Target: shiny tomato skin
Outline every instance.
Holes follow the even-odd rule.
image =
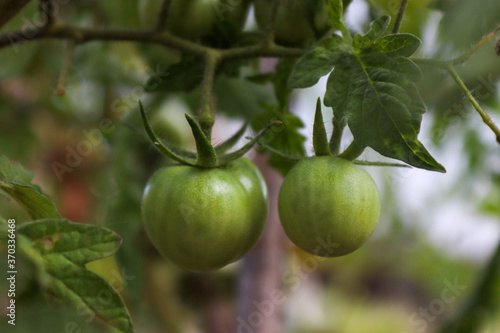
[[[293,243],[306,252],[323,257],[335,257],[345,255],[354,251],[363,245],[375,230],[380,214],[380,201],[377,187],[370,175],[364,170],[347,160],[331,156],[321,156],[308,158],[300,161],[290,170],[285,179],[280,190],[278,205],[280,220],[286,233]]]
[[[163,256],[182,268],[192,271],[208,271],[220,268],[239,259],[251,249],[261,236],[266,220],[268,208],[268,198],[266,184],[258,168],[246,158],[240,158],[229,163],[224,167],[207,169],[184,165],[172,165],[158,170],[150,179],[144,192],[142,204],[142,216],[146,231],[155,246]]]

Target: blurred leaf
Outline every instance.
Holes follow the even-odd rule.
[[[33,177],[32,173],[26,170],[19,164],[10,162],[8,158],[4,156],[0,156],[0,190],[2,190],[8,194],[21,205],[32,219],[51,218],[55,218],[59,217],[59,214],[51,199],[47,195],[43,193],[39,186],[31,184]]]
[[[135,1],[125,4],[120,1],[105,1],[97,3],[105,17],[107,27],[118,28],[139,28],[139,20],[138,9]]]
[[[215,81],[214,90],[216,97],[216,108],[219,112],[223,112],[229,116],[241,118],[246,120],[250,120],[255,116],[260,114],[263,112],[260,103],[264,103],[274,101],[272,94],[267,87],[253,83],[244,79],[229,78],[225,76],[221,76]]]
[[[151,92],[155,91],[178,92],[188,92],[199,86],[203,80],[205,64],[197,58],[193,57],[185,57],[179,62],[170,66],[165,70],[154,74],[149,78],[145,88],[146,91]]]
[[[179,62],[169,66],[164,70],[160,70],[157,66],[157,71],[151,75],[145,86],[145,90],[149,92],[155,92],[159,91],[168,92],[182,92],[187,93],[201,86],[204,77],[205,63],[198,58],[194,57],[184,57]],[[223,74],[228,77],[237,77],[239,74],[239,68],[247,61],[237,61],[221,65],[217,68],[216,76]]]
[[[483,272],[474,291],[464,305],[453,316],[443,323],[438,333],[472,333],[479,332],[487,318],[490,317],[494,318],[498,313],[498,293],[500,290],[500,242],[498,242],[496,250]]]
[[[113,232],[107,229],[91,225],[73,223],[64,219],[45,219],[24,224],[18,228],[18,233],[31,240],[28,244],[38,252],[39,257],[43,258],[43,265],[48,278],[44,286],[47,293],[58,300],[68,303],[76,309],[97,317],[116,332],[133,332],[130,316],[122,300],[118,294],[104,279],[85,269],[85,263],[112,255],[118,248],[121,242],[121,238]],[[103,297],[107,298],[103,304]]]
[[[292,91],[287,85],[289,77],[292,71],[294,65],[296,61],[295,59],[281,59],[276,67],[272,80],[275,94],[281,108],[287,107],[290,96]]]
[[[479,203],[479,212],[490,215],[495,217],[500,215],[500,174],[496,174],[492,176],[491,188],[489,192],[485,197],[482,202]]]
[[[37,53],[40,49],[41,43],[37,42],[32,42],[28,43],[23,43],[14,45],[0,49],[0,64],[8,64],[8,66],[0,66],[0,80],[25,73],[29,68],[29,67]],[[38,10],[38,5],[37,1],[33,1],[25,6],[22,10],[0,29],[0,33],[8,33],[9,39],[13,41],[22,41],[27,39],[25,36],[33,33],[33,31],[36,27],[31,18],[35,17]],[[13,32],[23,29],[24,33],[18,34]]]
[[[306,152],[304,146],[306,139],[299,131],[304,125],[300,118],[274,105],[262,105],[267,112],[254,117],[251,122],[252,129],[258,131],[273,121],[280,120],[283,124],[274,126],[260,141],[273,148],[287,155],[296,156],[305,156]],[[283,175],[286,175],[291,168],[295,165],[296,161],[290,161],[272,153],[267,163]]]
[[[134,45],[122,43],[90,43],[83,45],[79,45],[75,50],[71,68],[70,75],[86,82],[100,85],[131,84],[140,84],[143,78],[138,75],[138,71],[135,71],[141,64],[136,63],[138,58],[138,53]]]
[[[483,0],[479,2],[464,0],[457,0],[453,1],[440,2],[444,5],[441,8],[444,15],[440,23],[440,49],[443,52],[451,46],[456,50],[463,52],[468,50],[471,46],[478,41],[485,35],[495,29],[499,22],[498,18],[500,11],[500,1],[494,0]]]

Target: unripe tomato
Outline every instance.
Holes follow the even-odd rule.
[[[257,167],[245,157],[228,163],[225,167],[206,169],[183,165],[168,166],[156,172],[147,184],[142,201],[142,215],[145,228],[151,240],[161,254],[182,268],[192,271],[207,271],[220,268],[239,259],[250,250],[261,236],[266,221],[268,206],[267,189],[263,178]]]
[[[377,188],[373,180],[367,172],[359,168],[351,162],[340,158],[329,156],[305,158],[292,168],[286,177],[280,190],[278,205],[280,219],[286,233],[293,243],[306,252],[323,257],[333,257],[340,256],[353,252],[366,242],[373,232],[378,222],[380,210],[380,201]]]
[[[278,43],[293,45],[301,45],[305,43],[313,41],[322,36],[329,28],[328,22],[329,18],[328,8],[328,4],[326,0],[283,0],[280,4],[278,15],[275,28],[275,38]],[[269,22],[272,8],[273,0],[254,0],[255,12],[255,17],[259,27],[265,31]]]

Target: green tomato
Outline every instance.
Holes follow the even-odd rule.
[[[142,215],[145,228],[151,240],[161,254],[182,268],[192,271],[208,271],[220,268],[239,259],[251,249],[261,236],[266,221],[268,206],[268,197],[265,182],[257,167],[246,158],[240,158],[221,168],[206,169],[183,165],[172,165],[159,170],[152,176],[145,189],[142,204]]]
[[[301,45],[316,40],[327,32],[329,28],[328,22],[329,18],[328,9],[328,2],[325,0],[285,0],[281,2],[275,28],[275,38],[278,43],[292,45]],[[255,12],[255,16],[258,26],[265,31],[269,21],[272,8],[272,0],[254,0]]]
[[[283,228],[290,239],[301,249],[312,254],[325,257],[333,257],[340,256],[353,252],[365,243],[373,232],[378,222],[380,210],[380,201],[377,188],[373,180],[367,172],[359,168],[351,162],[340,158],[329,156],[305,158],[292,168],[286,177],[280,191],[278,204],[279,214]]]
[[[250,0],[172,0],[168,21],[168,28],[174,34],[185,38],[192,39],[209,36],[213,37],[218,35],[221,30],[230,29],[234,31],[241,31],[246,21]]]

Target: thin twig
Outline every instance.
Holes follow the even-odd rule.
[[[410,57],[412,61],[425,65],[431,66],[440,67],[444,69],[447,69],[448,64],[455,65],[461,64],[468,60],[473,54],[477,51],[486,43],[494,37],[496,33],[500,31],[500,25],[493,31],[486,35],[467,52],[451,60],[446,61],[446,60],[433,59]]]
[[[270,46],[262,45],[254,45],[229,49],[216,49],[201,45],[166,32],[161,33],[148,30],[122,30],[82,28],[64,24],[59,23],[51,29],[45,29],[40,27],[33,30],[30,37],[26,37],[22,30],[8,32],[0,35],[0,48],[14,46],[21,43],[44,39],[59,39],[72,40],[78,43],[84,43],[92,41],[121,41],[153,43],[176,49],[199,57],[205,57],[208,51],[217,51],[221,61],[227,61],[239,59],[246,59],[258,57],[286,57],[297,58],[302,56],[306,50],[275,45]]]
[[[156,30],[160,32],[165,31],[167,28],[167,22],[170,10],[171,4],[171,0],[163,0],[158,19]]]
[[[408,0],[401,0],[401,2],[397,16],[393,29],[392,33],[398,33],[403,19]]]
[[[64,61],[59,78],[57,88],[55,92],[55,95],[60,96],[64,96],[66,93],[66,84],[69,73],[70,68],[75,47],[75,43],[73,42],[69,42],[68,47]]]
[[[213,86],[216,73],[216,69],[219,61],[219,54],[215,51],[211,51],[206,54],[206,60],[204,76],[202,84],[202,94],[201,105],[200,110],[198,116],[198,122],[204,133],[210,141],[211,138],[211,130],[215,121],[215,117],[213,109],[214,108],[213,101]]]
[[[469,90],[459,76],[454,67],[450,62],[446,68],[449,73],[463,92],[467,98],[479,114],[486,125],[493,131],[496,136],[496,140],[500,145],[500,129],[496,125],[491,119],[490,117],[482,108]]]

